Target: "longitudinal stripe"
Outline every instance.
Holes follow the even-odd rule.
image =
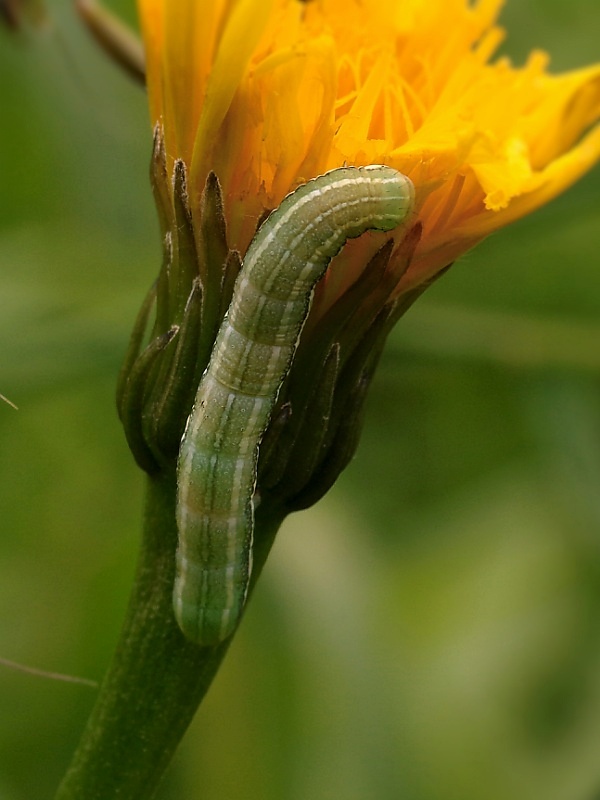
[[[177,521],[179,533],[174,601],[175,616],[184,634],[200,645],[213,646],[227,638],[235,629],[243,611],[251,572],[254,516],[253,505],[259,444],[266,428],[281,385],[288,371],[310,307],[314,287],[344,243],[370,229],[391,230],[407,219],[414,205],[414,189],[409,179],[387,166],[338,168],[303,185],[286,197],[260,228],[250,246],[234,288],[231,304],[219,331],[208,367],[202,378],[181,444],[178,467]]]

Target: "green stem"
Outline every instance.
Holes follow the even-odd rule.
[[[177,539],[175,519],[176,479],[173,471],[148,481],[143,540],[138,568],[122,633],[114,658],[71,764],[58,790],[55,800],[150,800],[198,706],[208,689],[228,648],[230,640],[214,648],[201,648],[185,639],[176,624],[172,610],[172,593],[174,578],[174,557]],[[256,522],[253,581],[258,577],[284,514],[263,503],[258,510]]]

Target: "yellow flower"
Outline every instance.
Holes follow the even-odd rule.
[[[180,157],[188,167],[192,207],[196,206],[208,172],[214,169],[222,184],[231,245],[245,252],[263,210],[273,208],[299,183],[342,164],[386,163],[409,175],[415,184],[423,235],[410,268],[396,292],[423,282],[493,231],[539,207],[573,183],[599,159],[600,151],[600,64],[559,75],[548,73],[548,56],[536,50],[520,69],[493,55],[504,36],[496,21],[503,0],[202,0],[138,0],[146,48],[148,86],[152,120],[163,125],[168,162]]]

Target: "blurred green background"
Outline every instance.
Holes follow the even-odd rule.
[[[599,169],[554,203],[485,242],[460,262],[418,302],[392,336],[372,391],[364,439],[354,462],[323,503],[287,520],[237,639],[160,792],[160,800],[330,800],[596,800],[600,795],[600,175]],[[96,52],[65,1],[51,4],[49,25],[20,38],[0,30],[0,391],[19,405],[19,412],[0,404],[0,655],[36,667],[99,679],[107,665],[123,616],[138,546],[142,479],[128,454],[114,410],[113,389],[133,318],[160,261],[159,239],[148,181],[150,134],[144,94]],[[94,700],[95,690],[25,675],[0,667],[0,800],[51,798]],[[520,63],[533,45],[551,51],[554,70],[574,68],[599,58],[600,6],[596,0],[511,0],[502,18],[511,33],[504,49]],[[111,6],[133,21],[132,1]]]

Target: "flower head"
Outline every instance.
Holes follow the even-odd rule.
[[[325,492],[344,468],[356,447],[365,395],[388,331],[430,281],[460,255],[490,233],[548,201],[590,168],[600,157],[600,64],[555,77],[547,72],[547,57],[536,51],[520,69],[494,54],[504,35],[496,21],[502,0],[202,0],[138,0],[146,49],[146,74],[155,139],[153,182],[164,234],[164,265],[156,285],[156,319],[149,346],[141,353],[142,336],[152,297],[144,307],[122,375],[118,406],[139,464],[151,471],[176,458],[187,416],[233,290],[240,262],[263,216],[300,184],[342,165],[386,164],[409,176],[415,187],[415,216],[391,233],[371,233],[347,243],[316,288],[314,301],[260,445],[257,486],[263,500],[267,494],[289,510],[311,504]]]
[[[397,291],[423,283],[488,234],[539,207],[573,183],[598,160],[600,150],[600,82],[600,64],[560,75],[548,73],[548,56],[536,50],[520,69],[493,55],[505,35],[496,23],[502,0],[294,0],[139,0],[147,57],[147,75],[152,119],[164,127],[168,162],[181,158],[189,168],[191,202],[197,203],[208,172],[214,169],[222,184],[231,244],[244,253],[261,216],[301,182],[342,164],[386,163],[410,176],[415,184],[423,235],[409,269]]]

